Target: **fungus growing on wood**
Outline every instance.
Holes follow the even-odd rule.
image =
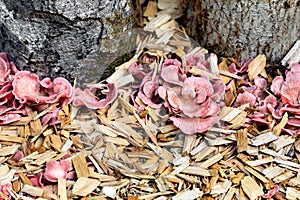
[[[99,100],[95,95],[95,93],[99,90],[103,90],[103,87],[99,86],[96,86],[82,90],[78,88],[76,88],[75,92],[75,96],[73,101],[73,105],[75,106],[79,106],[84,105],[88,108],[93,109],[98,109],[106,107],[107,105],[111,103],[117,98],[118,92],[116,87],[115,84],[109,83],[107,86],[109,90],[110,91],[106,94],[106,98]]]
[[[51,182],[57,182],[59,178],[67,178],[67,173],[70,169],[70,162],[65,160],[55,161],[56,160],[51,160],[48,164],[45,170],[44,176],[46,180],[50,181]]]

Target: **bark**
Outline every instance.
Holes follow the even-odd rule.
[[[246,59],[261,53],[266,54],[269,59],[273,61],[278,61],[284,56],[295,42],[300,36],[300,1],[298,0],[218,0],[198,0],[192,1],[182,0],[184,13],[183,23],[188,30],[188,33],[198,41],[203,46],[221,55],[230,56],[240,59]]]
[[[0,51],[7,52],[20,69],[35,72],[42,77],[49,76],[53,78],[60,76],[65,77],[72,81],[76,78],[78,82],[88,82],[98,80],[107,66],[98,60],[103,52],[99,49],[103,43],[104,39],[111,38],[114,34],[132,27],[131,18],[130,0],[45,0],[41,1],[37,0],[0,0]]]

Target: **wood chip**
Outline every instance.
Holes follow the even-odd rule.
[[[277,166],[273,167],[269,167],[263,170],[262,172],[267,178],[272,179],[273,179],[273,178],[278,176],[284,172],[285,172],[285,169]]]
[[[215,80],[220,78],[220,77],[214,74],[201,69],[197,67],[193,66],[192,69],[189,70],[189,72],[195,75],[198,75],[207,77],[212,80]]]
[[[211,175],[210,171],[202,167],[194,166],[190,166],[186,167],[186,168],[182,170],[182,173],[193,175],[200,176],[211,176]]]
[[[245,170],[246,170],[260,180],[264,183],[268,183],[270,181],[262,175],[257,171],[250,167],[246,166],[245,165]]]
[[[134,114],[134,115],[145,131],[146,133],[154,144],[157,145],[158,145],[156,135],[154,135],[149,128],[139,116],[135,111]]]
[[[66,141],[62,147],[61,150],[61,152],[66,152],[71,148],[73,144],[72,140],[69,139],[67,140]]]
[[[106,136],[108,137],[104,137],[104,141],[106,142],[110,142],[115,144],[120,145],[128,146],[130,143],[129,144],[128,140],[121,138],[114,137],[110,137]]]
[[[300,187],[300,176],[293,178],[288,181],[288,185],[291,186],[296,187]]]
[[[194,156],[195,157],[197,162],[200,161],[201,161],[209,156],[215,151],[216,151],[216,147],[211,147],[209,146],[205,148]]]
[[[286,111],[282,118],[280,122],[281,123],[279,123],[274,127],[273,127],[272,131],[275,135],[279,136],[282,130],[286,125],[288,121],[288,114]]]
[[[275,183],[279,183],[290,178],[295,176],[295,175],[292,171],[288,171],[274,178],[273,180]]]
[[[231,187],[224,197],[223,200],[232,200],[234,195],[235,195],[236,191],[236,189],[232,187]]]
[[[259,75],[259,74],[266,78],[267,78],[267,75],[265,70],[266,62],[266,56],[261,54],[262,55],[259,55],[253,60],[251,62],[248,66],[248,71],[249,79],[251,80],[255,80],[253,79]]]
[[[111,199],[115,199],[116,195],[116,189],[114,187],[110,187],[106,186],[102,188],[102,190],[103,194],[107,196],[108,197],[113,198]]]
[[[264,195],[264,193],[260,186],[256,183],[254,179],[249,176],[245,176],[241,181],[241,185],[243,190],[247,195],[250,199],[251,200],[255,200],[263,195]]]
[[[130,177],[138,179],[148,179],[155,180],[156,178],[154,176],[150,175],[142,174],[138,174],[123,170],[120,170],[122,174],[128,177]]]
[[[42,196],[44,192],[42,188],[41,190],[41,188],[32,186],[25,184],[22,189],[22,193],[23,192],[33,196],[40,197]]]
[[[63,179],[59,178],[58,181],[58,195],[60,200],[65,200],[69,199],[67,197],[66,180],[67,179]]]
[[[230,188],[232,184],[232,182],[230,182],[230,181],[226,179],[224,182],[219,182],[212,187],[210,194],[223,194],[227,192]]]
[[[14,136],[10,136],[0,135],[0,142],[8,142],[19,143],[23,143],[27,140],[24,138]]]
[[[174,188],[173,184],[167,179],[165,175],[160,175],[162,176],[158,177],[159,178],[155,180],[157,186],[160,192],[165,192],[169,190],[173,190]]]
[[[287,136],[282,136],[280,137],[276,140],[271,143],[270,146],[274,148],[275,151],[278,151],[286,146],[287,146],[294,143],[295,141],[294,137],[293,139],[292,136],[286,137]]]
[[[222,79],[225,83],[229,81],[227,80],[231,80],[231,78],[233,78],[238,80],[242,80],[242,77],[239,76],[235,74],[228,72],[230,71],[219,70],[220,74],[223,75]],[[226,78],[225,80],[224,75],[226,77],[230,77],[230,78]]]
[[[282,62],[281,60],[282,65],[287,65],[285,64],[293,65],[291,64],[296,63],[300,61],[300,40],[297,40],[293,47],[290,50],[282,60]]]
[[[18,149],[19,145],[14,145],[10,146],[2,147],[0,150],[0,156],[6,156],[14,154]]]
[[[93,179],[84,177],[80,177],[75,183],[73,187],[72,192],[75,195],[82,196],[86,196],[93,192],[99,185],[101,183],[97,180]]]
[[[277,163],[292,167],[300,169],[300,164],[290,161],[284,160],[279,158],[275,158],[274,161]]]
[[[20,178],[23,184],[27,184],[28,185],[33,186],[30,180],[27,176],[22,173],[19,173]]]
[[[223,158],[222,154],[219,153],[211,157],[202,163],[201,162],[200,167],[207,168],[214,164]]]
[[[199,199],[203,196],[203,192],[198,189],[200,188],[196,188],[192,190],[188,190],[177,193],[176,195],[172,197],[172,200],[178,200],[187,199],[185,200]]]
[[[237,108],[229,107],[222,107],[222,109],[220,113],[220,117],[222,121],[229,122],[239,115],[239,114],[243,111]]]
[[[189,153],[193,156],[200,152],[201,151],[205,148],[208,147],[208,146],[206,142],[202,142]]]
[[[146,25],[144,28],[144,30],[149,31],[154,31],[160,27],[162,25],[166,23],[171,19],[171,15],[167,14],[162,14],[164,15],[159,15],[158,17],[154,18],[148,23]]]
[[[88,177],[89,175],[89,170],[87,166],[88,166],[85,158],[84,154],[81,153],[72,158],[72,162],[76,172],[78,178],[79,177]],[[84,180],[83,178],[82,180]]]
[[[194,135],[185,135],[184,140],[184,145],[182,151],[188,153],[190,153],[192,148],[193,148],[195,141],[196,143],[196,137],[198,136]]]
[[[253,167],[266,164],[272,162],[273,162],[273,158],[272,157],[269,157],[265,158],[257,160],[251,161],[247,161],[246,164]]]
[[[175,0],[158,0],[158,8],[162,10],[173,8],[177,8],[179,6],[180,2],[181,1]]]
[[[155,1],[149,1],[145,11],[143,15],[143,16],[148,17],[155,17],[156,14],[158,9],[157,4]]]
[[[216,138],[212,139],[207,137],[205,137],[205,139],[209,146],[217,146],[229,144],[234,142],[232,140],[228,140],[224,138]]]
[[[57,155],[56,152],[51,151],[47,151],[39,155],[37,159],[31,162],[31,164],[37,165],[39,166],[49,161],[54,157]]]
[[[273,156],[280,159],[287,160],[291,160],[291,157],[286,156],[279,153],[275,151],[271,150],[267,148],[263,148],[265,149],[262,149],[259,151],[265,154]]]
[[[286,198],[289,200],[299,200],[300,198],[299,199],[300,195],[300,190],[292,187],[287,187],[286,192]]]
[[[16,175],[16,171],[15,169],[11,169],[6,173],[1,175],[0,178],[0,182],[7,183],[5,182],[9,182],[13,180],[15,173]]]
[[[243,130],[238,130],[237,133],[237,149],[238,153],[245,151],[249,150],[248,149],[248,143],[249,141],[247,135],[247,129],[241,129]]]
[[[240,184],[240,182],[243,178],[244,177],[244,173],[240,172],[238,172],[234,177],[233,176],[231,180],[233,184]]]
[[[270,132],[266,132],[266,133],[261,134],[256,137],[251,139],[250,141],[253,146],[260,146],[264,144],[266,144],[275,140],[278,138],[274,133]]]
[[[36,110],[35,112],[28,112],[28,116],[33,118],[30,122],[30,130],[31,136],[35,136],[40,135],[43,129],[40,119],[36,119],[33,117],[37,115],[37,114]]]
[[[148,200],[155,199],[155,198],[160,196],[169,195],[173,193],[174,192],[168,191],[166,192],[158,192],[150,194],[143,195],[138,198],[140,200]]]
[[[117,88],[120,88],[130,84],[134,82],[134,77],[130,74],[128,75],[127,75],[123,77],[120,78],[117,83]]]

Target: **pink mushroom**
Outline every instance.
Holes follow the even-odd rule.
[[[149,80],[148,82],[147,80],[141,84],[141,86],[140,90],[139,90],[137,95],[142,102],[146,105],[148,105],[153,108],[155,109],[159,109],[161,106],[161,102],[158,95],[157,90],[159,86],[158,84],[154,82]]]
[[[203,70],[210,71],[210,64],[206,58],[205,60],[205,54],[201,53],[196,53],[198,54],[193,54],[188,56],[186,59],[186,63],[187,71],[188,71],[194,66],[195,66],[200,69]]]
[[[143,65],[141,64],[136,63],[132,63],[129,67],[128,69],[129,73],[130,73],[136,78],[139,80],[142,80],[147,74],[143,69]]]
[[[13,161],[18,162],[23,158],[24,158],[24,153],[22,151],[18,150],[14,155],[12,158]]]
[[[9,183],[1,183],[0,186],[0,191],[4,194],[8,196],[8,199],[11,199],[11,196],[9,191],[13,190],[12,189],[12,185],[11,182],[7,182]]]
[[[169,83],[175,84],[178,85],[182,85],[182,81],[186,78],[186,76],[183,72],[181,68],[175,65],[171,65],[169,66],[163,67],[161,71],[161,76],[163,80]]]
[[[183,83],[183,87],[177,87],[177,89],[167,88],[164,86],[160,86],[159,91],[161,98],[165,100],[165,107],[169,108],[170,111],[179,116],[174,117],[170,118],[174,123],[174,125],[180,128],[183,132],[187,134],[191,134],[197,132],[203,132],[207,130],[214,124],[218,121],[217,115],[220,111],[220,107],[216,100],[211,97],[217,97],[222,96],[222,92],[224,95],[225,85],[222,86],[221,89],[215,91],[213,86],[207,78],[199,77],[188,77]]]
[[[59,178],[67,178],[67,173],[70,169],[70,162],[65,160],[57,161],[53,160],[49,162],[45,170],[44,176],[46,180],[47,180],[51,182],[57,182]]]
[[[27,176],[31,182],[33,186],[39,187],[42,188],[44,187],[43,178],[42,180],[43,175],[42,172],[40,172],[36,175],[29,175]]]
[[[74,90],[70,83],[64,78],[55,78],[52,83],[51,78],[46,78],[40,82],[38,75],[34,74],[27,71],[21,71],[16,73],[14,78],[13,85],[13,93],[16,99],[23,103],[45,103],[47,104],[60,103],[61,108],[62,107],[68,104],[73,100]]]
[[[62,78],[55,78],[52,82],[50,78],[46,78],[40,81],[38,75],[34,74],[27,71],[18,71],[14,76],[12,84],[13,88],[12,93],[16,99],[20,104],[33,105],[37,111],[41,111],[46,108],[50,105],[56,103],[60,104],[58,108],[54,108],[45,115],[42,120],[43,124],[48,124],[50,125],[60,123],[57,121],[57,117],[59,109],[67,105],[73,100],[74,94],[74,89],[71,85],[66,79]]]
[[[186,134],[188,134],[201,133],[206,131],[214,125],[220,119],[217,116],[204,118],[192,118],[174,117],[174,116],[170,118],[173,122],[175,126],[179,128],[180,130]]]
[[[235,106],[238,106],[249,103],[251,107],[252,106],[255,105],[256,101],[256,96],[252,94],[249,92],[246,91],[242,93],[239,93],[236,99]]]
[[[96,86],[94,87],[82,90],[78,88],[76,88],[75,95],[73,102],[74,107],[75,106],[79,106],[84,105],[89,108],[92,109],[98,109],[106,107],[107,105],[111,103],[117,98],[118,92],[116,87],[115,84],[111,83],[110,82],[107,86],[109,90],[109,93],[107,94],[105,99],[98,100],[95,95],[96,90],[101,90],[104,88]]]
[[[240,63],[238,67],[237,64],[233,63],[232,62],[228,68],[229,72],[233,73],[234,74],[241,74],[247,72],[248,66],[251,62],[254,59],[252,58],[248,59],[247,61],[243,62]]]
[[[210,71],[210,64],[204,54],[198,53],[200,54],[192,54],[186,58],[186,66],[182,66],[182,63],[176,59],[166,59],[157,74],[153,74],[153,71],[148,71],[148,65],[138,65],[137,63],[133,64],[129,67],[129,71],[135,76],[139,74],[142,78],[139,83],[134,83],[130,96],[134,105],[140,111],[147,106],[152,107],[156,113],[162,113],[166,111],[171,116],[170,120],[186,134],[201,133],[207,130],[218,121],[218,114],[220,110],[220,101],[223,97],[225,92],[225,86],[221,79],[210,80],[206,77],[201,77],[190,72],[191,67],[196,67],[202,70]],[[135,101],[137,96],[141,102]],[[141,66],[145,66],[145,68],[140,68]]]
[[[281,96],[283,104],[287,104],[291,106],[291,107],[295,107],[300,105],[300,87],[299,89],[300,81],[300,63],[296,63],[291,66],[291,70],[286,73],[286,77],[285,81],[284,81],[282,76],[279,76],[274,79],[272,83],[271,90],[275,93],[273,94],[277,95]]]
[[[7,56],[5,53],[0,53],[0,86],[6,81],[7,81],[8,76],[10,75],[11,71],[8,61]]]
[[[280,189],[278,185],[275,185],[274,188],[270,189],[267,193],[262,196],[264,198],[268,199],[273,197],[279,190]]]

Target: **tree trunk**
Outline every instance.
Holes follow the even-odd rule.
[[[208,0],[196,0],[194,1],[182,0],[184,13],[183,24],[186,26],[188,34],[193,37],[204,47],[221,55],[228,56],[232,56],[239,59],[245,59],[258,54],[266,54],[271,61],[279,61],[288,51],[295,42],[300,36],[300,0]]]
[[[103,63],[95,61],[99,58],[94,54],[101,54],[98,49],[106,38],[110,38],[116,33],[132,27],[130,0],[27,0],[0,0],[0,51],[5,51],[20,69],[35,72],[42,77],[48,76],[53,77],[63,76],[72,81],[76,78],[78,82],[88,82],[98,80],[107,66],[101,65]]]

